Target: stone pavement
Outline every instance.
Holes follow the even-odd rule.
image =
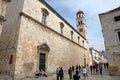
[[[98,74],[90,75],[88,75],[90,76],[85,79],[81,79],[84,80],[120,80],[120,76],[111,76],[109,75],[109,71],[107,70],[103,70],[103,75]]]
[[[92,75],[88,74],[90,75],[84,79],[81,73],[80,72],[81,79],[79,80],[120,80],[120,76],[109,76],[109,74],[108,70],[103,70],[103,75],[102,76],[98,74],[94,74]],[[49,74],[48,77],[44,77],[34,78],[30,78],[20,79],[23,80],[56,80],[56,74]],[[65,77],[64,80],[69,80],[68,73],[66,72],[64,72]],[[8,78],[8,77],[4,78],[0,78],[0,80],[1,80],[13,80],[9,78],[9,79]]]
[[[103,70],[103,75],[96,74],[92,75],[90,75],[84,79],[82,75],[83,74],[80,74],[81,78],[80,80],[120,80],[120,76],[109,76],[109,74],[108,70]],[[57,75],[54,74],[50,75],[47,77],[33,78],[27,78],[23,80],[56,80],[56,76]],[[64,80],[69,80],[68,73],[66,72],[64,73],[65,77]]]
[[[8,76],[0,74],[0,80],[11,80],[13,79]]]

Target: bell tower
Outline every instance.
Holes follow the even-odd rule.
[[[76,18],[77,30],[81,35],[87,39],[87,28],[86,23],[85,16],[83,11],[78,11],[76,15]]]

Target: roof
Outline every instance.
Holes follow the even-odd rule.
[[[120,10],[120,6],[116,8],[103,13],[99,14],[100,15],[107,14],[113,12]]]
[[[76,15],[81,14],[81,13],[84,14],[84,12],[80,10],[79,10]]]
[[[100,53],[100,51],[96,50],[96,49],[92,47],[88,49],[93,50],[97,52],[98,53]]]

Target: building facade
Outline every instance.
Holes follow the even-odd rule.
[[[85,30],[83,26],[84,35],[83,35],[77,30],[76,30],[62,17],[52,8],[43,0],[11,0],[7,6],[5,17],[6,21],[3,23],[3,27],[1,32],[0,45],[0,73],[8,75],[14,78],[14,79],[18,79],[30,76],[34,76],[34,73],[37,71],[43,70],[49,73],[53,73],[57,70],[55,69],[60,66],[64,68],[64,70],[67,70],[69,66],[74,65],[79,65],[77,64],[84,65],[89,64],[89,52],[87,36],[86,29]],[[78,16],[79,15],[84,15],[84,13],[79,11],[76,16],[77,18]],[[80,19],[82,17],[80,17],[76,19]]]
[[[107,59],[104,55],[103,56],[101,52],[93,48],[89,48],[90,53],[90,57],[91,61],[90,59],[90,65],[96,64],[97,62],[97,64],[101,63],[105,64],[103,63],[108,63]]]
[[[1,34],[2,29],[3,25],[4,20],[5,22],[5,16],[7,4],[12,0],[0,0],[0,36]]]
[[[108,61],[111,67],[112,66],[118,66],[120,71],[120,7],[117,8],[104,13],[100,14],[99,15],[102,27],[103,34],[105,46],[108,59]]]

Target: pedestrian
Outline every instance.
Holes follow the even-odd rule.
[[[72,70],[71,66],[68,70],[69,78],[71,80],[72,78]]]
[[[93,66],[91,65],[90,64],[90,69],[92,75],[93,70]]]
[[[102,65],[99,65],[100,76],[101,74],[102,76]]]
[[[73,75],[73,80],[80,80],[80,76],[78,71],[75,72],[77,73]]]
[[[93,64],[93,72],[95,75],[96,67],[95,69],[95,64]]]
[[[63,80],[64,77],[63,68],[61,67],[59,72],[60,80]]]
[[[78,65],[76,65],[76,71],[78,71]]]
[[[98,64],[96,63],[95,65],[96,73],[98,73]]]
[[[104,63],[104,67],[106,70],[106,63]]]
[[[74,73],[74,66],[72,64],[72,70]]]
[[[84,77],[84,80],[86,78],[87,70],[85,66],[84,66],[82,70],[82,73]]]
[[[86,76],[90,75],[89,74],[89,65],[87,63],[86,69],[87,71]]]
[[[79,64],[78,68],[79,66],[79,71],[81,71],[81,66]]]
[[[106,63],[107,69],[109,68],[109,63]]]
[[[61,69],[57,68],[56,72],[56,76],[57,80],[59,80],[59,70]]]

